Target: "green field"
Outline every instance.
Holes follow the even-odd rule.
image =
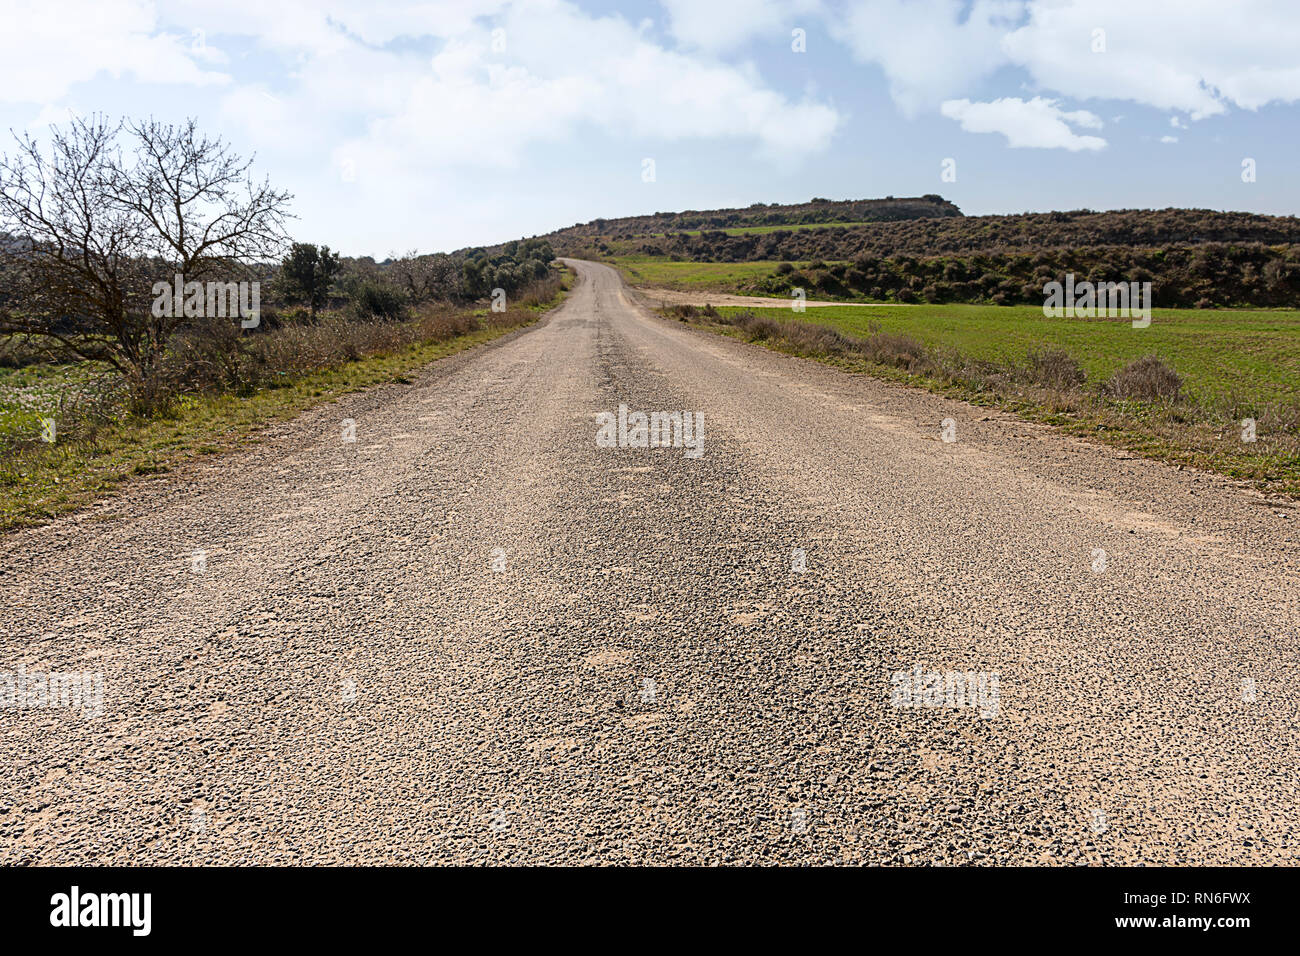
[[[1281,408],[1300,406],[1300,310],[1239,310],[1155,309],[1148,328],[1134,329],[1129,319],[1046,318],[1040,307],[957,304],[885,305],[866,308],[851,305],[820,307],[802,313],[772,308],[773,315],[831,326],[847,334],[863,336],[872,328],[911,335],[932,349],[1001,365],[1021,365],[1030,350],[1054,346],[1069,352],[1087,372],[1089,384],[1102,382],[1130,361],[1154,353],[1167,360],[1185,379],[1184,394],[1195,403],[1218,408]],[[716,291],[737,294],[741,283],[771,274],[777,262],[673,262],[662,257],[617,255],[609,259],[633,284],[697,292]],[[742,311],[735,307],[719,310],[727,314]]]
[[[1197,403],[1218,406],[1234,403],[1262,406],[1300,404],[1300,311],[1170,310],[1153,309],[1150,327],[1136,330],[1127,319],[1092,320],[1044,317],[1041,308],[949,304],[869,308],[823,307],[797,314],[780,308],[781,316],[831,326],[849,335],[866,335],[873,324],[886,332],[906,333],[937,350],[953,350],[972,359],[1010,365],[1023,364],[1026,354],[1035,347],[1056,346],[1070,353],[1087,372],[1089,382],[1103,381],[1128,362],[1152,352],[1166,359],[1184,378],[1187,397]],[[719,311],[732,314],[743,310],[730,307]]]
[[[620,271],[631,285],[675,289],[685,291],[716,291],[739,295],[749,294],[739,286],[748,281],[768,277],[780,263],[776,261],[719,262],[673,261],[660,256],[628,255],[615,255],[602,260]],[[825,260],[829,266],[840,260]]]
[[[715,291],[738,295],[748,295],[749,291],[742,287],[745,283],[770,276],[780,263],[776,261],[717,262],[674,261],[664,257],[633,254],[616,254],[600,260],[618,269],[631,285],[699,292]],[[617,250],[627,241],[617,240],[609,242],[610,248]],[[842,298],[836,301],[875,301],[865,298]],[[841,260],[824,260],[828,266]],[[759,297],[765,297],[765,293],[753,293]],[[815,292],[810,298],[817,299]]]
[[[631,284],[687,290],[715,290],[733,292],[738,282],[769,275],[779,263],[773,262],[715,263],[711,262],[675,262],[662,257],[628,255],[605,260],[620,270]]]
[[[1300,310],[1154,310],[1150,327],[1135,330],[1129,320],[1049,319],[1040,308],[948,304],[868,308],[831,306],[796,313],[786,308],[726,307],[711,313],[674,305],[664,314],[772,348],[1006,411],[1151,458],[1184,464],[1249,481],[1266,491],[1300,498]],[[1154,354],[1181,379],[1181,389],[1172,400],[1137,391],[1147,379],[1129,377],[1118,386],[1111,377],[1135,361]],[[1067,352],[1087,376],[1082,385],[1035,379],[1029,352],[1046,350]],[[800,333],[800,326],[827,326],[853,339],[828,349],[827,339]],[[1255,419],[1253,439],[1242,440],[1244,419]],[[1053,359],[1051,368],[1069,367]]]

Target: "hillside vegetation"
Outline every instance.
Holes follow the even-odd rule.
[[[959,302],[1007,305],[1042,303],[1044,284],[1072,272],[1078,281],[1151,282],[1156,307],[1300,307],[1300,218],[1197,209],[1078,211],[966,217],[938,195],[911,200],[888,200],[870,221],[865,212],[849,225],[856,209],[871,210],[865,201],[698,212],[603,220],[557,232],[548,237],[562,254],[621,260],[716,263],[776,263],[767,274],[755,277],[749,269],[731,290],[762,295],[788,295],[795,287],[821,298],[908,302]]]
[[[691,210],[675,213],[659,212],[649,215],[595,220],[559,230],[545,237],[562,248],[570,248],[570,244],[595,237],[612,238],[632,238],[678,232],[735,228],[903,221],[924,218],[962,216],[959,208],[937,195],[930,194],[923,197],[850,200],[838,201],[815,198],[807,203],[786,205],[757,203],[747,207],[699,211]]]

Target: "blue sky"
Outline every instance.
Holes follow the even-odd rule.
[[[443,250],[537,233],[602,216],[776,202],[941,193],[970,214],[1056,209],[1191,206],[1293,215],[1300,207],[1296,154],[1300,143],[1300,4],[1195,0],[730,0],[363,2],[344,0],[0,1],[0,124],[38,138],[72,113],[197,119],[295,196],[295,237],[358,255]],[[1255,182],[1241,179],[1245,159],[1254,160]],[[642,177],[645,159],[654,160],[654,181]],[[941,178],[950,158],[956,181]]]

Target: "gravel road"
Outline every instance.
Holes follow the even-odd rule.
[[[1134,458],[995,413],[669,323],[641,310],[610,268],[575,261],[581,281],[564,305],[535,327],[431,365],[412,382],[358,393],[271,428],[241,451],[138,482],[92,509],[0,541],[0,671],[27,675],[31,706],[0,706],[0,863],[1048,863],[1294,863],[1300,858],[1297,728],[1300,609],[1300,511],[1210,475]],[[598,445],[597,414],[629,410],[702,413],[703,446],[645,448]],[[35,675],[102,675],[102,708],[89,684],[79,706],[40,706]],[[355,421],[355,442],[343,442],[343,419]]]

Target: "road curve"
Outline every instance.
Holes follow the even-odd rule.
[[[0,542],[0,672],[103,674],[103,709],[0,706],[0,863],[1048,863],[1297,863],[1300,826],[1297,738],[1300,512],[1210,475],[1140,460],[995,413],[672,324],[641,310],[610,268],[574,261],[581,280],[565,304],[536,327],[429,366],[414,382],[361,392],[274,427],[241,451],[134,484],[114,500]],[[628,409],[703,413],[703,450],[599,446],[596,415]],[[917,672],[983,674],[979,706],[955,696],[898,697]],[[341,419],[355,420],[355,443],[341,442]]]

